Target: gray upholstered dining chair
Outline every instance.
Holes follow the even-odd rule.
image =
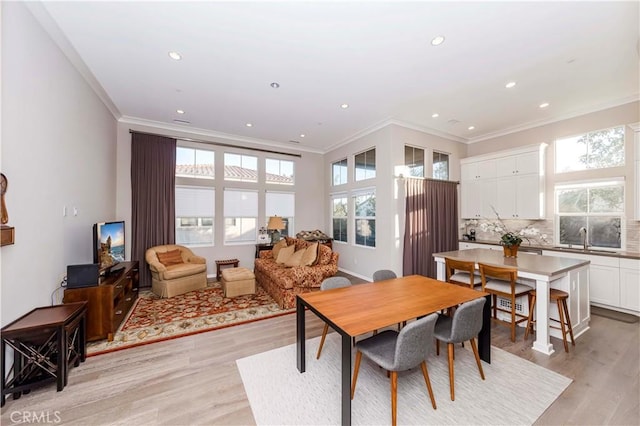
[[[359,369],[363,354],[375,363],[390,372],[391,388],[392,425],[396,425],[397,399],[397,375],[398,371],[405,371],[420,366],[424,377],[433,408],[437,408],[427,369],[426,360],[430,354],[432,348],[434,327],[438,318],[438,314],[434,313],[410,323],[399,332],[392,330],[387,330],[356,343],[356,357],[352,383],[351,399],[354,398]]]
[[[339,276],[335,276],[324,279],[321,284],[320,291],[326,290],[348,287],[352,285],[349,279],[345,277]],[[321,353],[328,331],[329,325],[325,323],[320,343],[318,349],[317,356],[319,360]]]
[[[450,388],[450,392],[451,400],[454,401],[454,344],[469,341],[471,345],[482,380],[485,379],[475,339],[478,335],[483,325],[483,309],[486,299],[482,297],[462,304],[455,310],[452,317],[447,315],[440,315],[435,326],[434,335],[437,340],[436,345],[437,354],[439,354],[439,341],[447,342]]]
[[[393,271],[389,270],[378,270],[374,272],[373,276],[373,280],[374,282],[397,278],[397,276]]]

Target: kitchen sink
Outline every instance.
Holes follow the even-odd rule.
[[[594,254],[617,254],[617,252],[615,251],[599,249],[585,249],[574,247],[570,247],[572,248],[566,247],[554,246],[553,249],[577,253]]]

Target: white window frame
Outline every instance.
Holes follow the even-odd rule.
[[[284,185],[294,185],[295,181],[295,161],[267,157],[265,160],[265,184]],[[291,182],[270,180],[268,178],[269,173],[268,168],[269,170],[268,163],[270,162],[278,162],[278,167],[279,173],[274,174],[275,176],[282,177],[287,177],[282,171],[283,167],[283,163],[291,163]]]
[[[223,167],[225,168],[228,166],[236,166],[242,168],[242,169],[253,170],[252,168],[244,167],[246,162],[251,161],[251,162],[255,161],[256,168],[255,169],[255,178],[241,176],[237,178],[230,177],[226,176],[226,170],[224,176],[224,180],[230,182],[237,182],[258,183],[258,163],[259,159],[257,156],[232,152],[225,152],[223,156]],[[227,156],[240,156],[240,165],[227,164]]]
[[[286,229],[280,231],[282,237],[286,236],[295,237],[295,229],[294,225],[295,211],[295,192],[273,191],[265,191],[265,214],[266,218],[265,225],[265,229],[268,224],[269,218],[272,216],[280,216],[283,220],[286,226]]]
[[[554,146],[554,157],[555,161],[554,168],[555,173],[558,174],[581,172],[595,170],[600,170],[617,167],[624,167],[626,163],[625,147],[626,145],[626,134],[624,124],[610,127],[580,134],[556,139]],[[571,150],[561,151],[560,146],[565,142],[574,139],[578,139],[585,138],[589,139],[591,134],[592,135],[600,132],[616,130],[614,129],[621,129],[623,137],[622,144],[622,164],[616,165],[609,165],[601,167],[590,167],[589,162],[582,168],[567,170],[559,170],[559,158],[563,158],[567,155],[566,151],[574,155],[581,155]],[[587,144],[587,156],[589,153],[589,141]],[[574,160],[578,160],[575,157]]]
[[[562,217],[586,217],[587,225],[587,229],[589,229],[588,223],[590,218],[607,217],[615,217],[620,219],[620,247],[616,247],[600,246],[596,244],[591,245],[591,232],[587,232],[589,247],[596,249],[617,251],[625,249],[626,245],[625,208],[626,191],[626,187],[624,178],[616,178],[557,183],[554,188],[555,221],[554,244],[564,247],[577,244],[562,243],[560,240],[560,222]],[[561,190],[580,189],[587,189],[588,192],[596,187],[620,186],[622,190],[622,211],[614,212],[590,212],[588,204],[586,212],[569,212],[561,213],[559,210],[559,193]],[[589,202],[589,197],[587,197],[587,203]]]
[[[376,176],[377,165],[376,164],[377,158],[376,147],[372,147],[364,151],[358,152],[353,156],[354,160],[354,181],[362,181],[370,179],[374,179]],[[359,177],[359,170],[358,165],[356,159],[359,156],[364,154],[364,163],[365,167],[363,170],[364,175]],[[369,153],[373,153],[373,161],[370,163],[367,157]],[[369,167],[371,164],[373,167],[371,170]]]
[[[353,220],[354,228],[352,232],[353,236],[353,245],[360,247],[365,247],[375,249],[377,243],[376,241],[377,237],[375,233],[376,231],[376,214],[375,210],[373,216],[359,216],[356,206],[356,202],[358,197],[370,195],[377,201],[376,191],[375,188],[366,188],[368,189],[363,189],[352,192],[352,201]],[[361,220],[374,221],[374,232],[373,245],[365,244],[358,243],[357,231],[358,229],[358,222]]]
[[[415,177],[425,177],[426,168],[425,153],[425,148],[409,145],[405,145],[403,155],[404,153],[404,166],[408,172],[408,176]],[[422,166],[421,173],[418,173],[419,167],[415,167],[416,151],[418,150],[422,151]],[[413,164],[407,164],[407,150],[408,148],[413,150],[412,156],[413,158]]]
[[[347,157],[342,159],[331,163],[331,174],[332,180],[330,185],[335,186],[343,185],[348,183],[348,161]],[[339,169],[338,178],[339,182],[336,183],[336,167],[340,168]],[[344,166],[341,164],[344,163]]]
[[[176,194],[175,201],[176,215],[175,222],[176,244],[183,245],[189,247],[211,247],[215,246],[215,188],[210,186],[176,185]],[[181,230],[186,227],[181,226],[180,221],[181,218],[196,218],[196,223],[195,228],[203,228],[195,231],[199,234],[208,233],[210,229],[211,236],[210,241],[197,243],[191,243],[188,241],[179,239],[179,235]],[[189,192],[196,197],[190,197],[187,203],[191,205],[186,205],[182,203],[180,193],[182,191]],[[204,226],[202,223],[204,218],[212,218],[212,226]],[[210,199],[201,196],[200,191],[205,191],[209,192]],[[210,201],[210,207],[206,206]]]
[[[215,168],[216,152],[213,150],[198,148],[191,146],[184,145],[178,144],[176,147],[176,177],[215,180]],[[178,173],[178,167],[181,167],[178,163],[179,150],[192,150],[194,155],[193,162],[189,164],[195,169],[199,166],[201,166],[209,163],[198,164],[198,153],[205,153],[213,156],[213,162],[211,165],[211,169],[212,175],[195,173],[191,174],[186,174]]]
[[[431,155],[432,169],[432,178],[440,180],[450,180],[451,161],[451,157],[450,153],[448,153],[436,150],[433,150]],[[436,154],[447,157],[446,165],[447,163],[446,172],[446,178],[441,178],[443,177],[436,176],[436,163],[434,158]]]
[[[349,243],[349,237],[349,199],[348,195],[345,191],[344,193],[331,194],[330,205],[331,229],[331,235],[334,242],[341,243]],[[344,235],[345,235],[345,240],[337,239],[335,236],[334,219],[344,219],[344,221],[346,228]],[[334,216],[335,211],[334,208],[334,201],[339,199],[343,200],[346,207],[346,217],[338,217]]]
[[[259,193],[257,189],[224,188],[223,200],[224,220],[224,245],[231,245],[255,244],[257,240],[258,228],[258,213]],[[234,226],[240,226],[240,235],[250,232],[242,228],[248,224],[247,220],[253,220],[253,233],[243,238],[239,238],[231,240],[227,238],[228,232],[228,226],[227,222],[232,219],[235,221],[240,220],[242,224]],[[242,193],[247,196],[247,201],[251,201],[252,205],[246,205],[242,206],[238,200],[231,199],[243,195]]]

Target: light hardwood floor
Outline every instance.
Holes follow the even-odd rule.
[[[77,425],[119,424],[136,425],[236,425],[255,424],[235,362],[236,359],[290,344],[295,342],[295,314],[88,358],[84,364],[71,370],[68,387],[57,393],[54,386],[35,390],[17,400],[8,399],[1,416],[1,424],[35,423],[34,418],[44,419],[47,415],[50,423]],[[638,323],[630,324],[593,315],[590,329],[567,355],[562,349],[561,341],[552,339],[558,352],[549,357],[530,350],[532,340],[523,342],[523,329],[518,330],[517,343],[510,342],[508,327],[493,325],[492,340],[494,345],[573,379],[573,383],[538,420],[536,424],[595,424],[637,425],[639,421],[640,327]],[[307,337],[320,336],[323,324],[311,313],[307,313]],[[522,389],[522,397],[526,398],[527,389]],[[32,420],[25,423],[24,416]]]

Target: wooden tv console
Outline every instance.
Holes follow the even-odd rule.
[[[115,333],[134,303],[138,296],[138,283],[139,277],[138,260],[129,262],[120,262],[112,268],[113,272],[100,278],[98,286],[79,288],[65,289],[62,303],[68,303],[82,301],[88,301],[86,324],[87,341],[93,341],[107,338],[111,342]]]

